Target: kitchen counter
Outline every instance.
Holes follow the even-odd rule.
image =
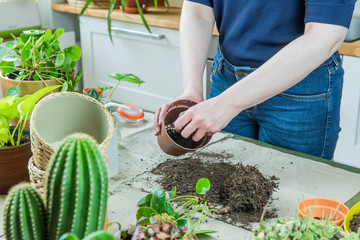
[[[153,7],[149,7],[145,17],[149,25],[152,26],[167,28],[172,29],[179,29],[180,18],[181,8],[171,8],[168,10],[164,7],[155,8]],[[352,42],[344,42],[339,51],[343,55],[347,55],[351,56],[360,57],[360,40]],[[115,20],[134,23],[142,24],[142,21],[139,15],[128,14],[124,14],[120,9],[115,9],[112,14],[112,19]],[[78,7],[72,6],[67,3],[58,3],[56,4],[52,4],[52,9],[56,11],[74,14],[80,14],[82,7]],[[92,8],[88,8],[83,15],[90,16],[100,18],[107,18],[107,10],[101,9]],[[212,35],[218,36],[218,32],[215,27]]]

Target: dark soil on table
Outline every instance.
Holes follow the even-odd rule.
[[[267,178],[260,172],[256,166],[244,166],[241,164],[234,165],[223,161],[234,156],[224,153],[220,154],[216,153],[196,153],[187,158],[175,160],[170,159],[160,165],[152,171],[152,173],[164,175],[159,182],[165,190],[170,191],[175,185],[177,189],[177,195],[197,195],[195,189],[196,182],[201,178],[208,178],[211,183],[211,188],[206,197],[211,207],[216,209],[215,213],[222,214],[218,216],[224,221],[236,225],[246,225],[250,223],[259,222],[265,206],[273,200],[271,197],[278,184],[275,182],[277,178],[274,176]],[[264,219],[273,218],[277,217],[274,209],[265,212]]]
[[[350,230],[353,232],[358,232],[358,231],[360,227],[360,213],[356,213],[358,214],[354,214],[353,218],[350,221]]]

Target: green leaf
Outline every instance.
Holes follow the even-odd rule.
[[[139,201],[137,204],[137,206],[142,207],[146,207],[144,206],[150,207],[150,205],[151,199],[153,194],[151,193],[147,195],[140,200]]]
[[[110,4],[108,13],[107,18],[107,22],[109,37],[111,42],[113,43],[112,37],[111,24],[111,15],[115,6],[117,0],[110,0]]]
[[[76,76],[74,81],[73,88],[75,89],[78,83],[81,78],[83,73],[82,70],[79,70]]]
[[[195,231],[195,235],[206,234],[216,233],[218,231],[212,230],[197,230],[199,231]]]
[[[210,189],[210,181],[206,178],[203,178],[199,179],[196,185],[196,191],[199,195],[203,195],[207,193]]]
[[[19,60],[17,56],[13,55],[9,55],[11,56],[7,56],[3,58],[3,61],[14,62],[18,60]]]
[[[19,116],[17,107],[22,101],[23,100],[19,100],[17,97],[13,96],[8,96],[10,97],[5,97],[0,100],[0,116],[1,116],[9,120],[13,119]]]
[[[7,143],[9,140],[10,136],[9,121],[5,118],[0,116],[0,148],[1,146],[1,141]]]
[[[55,67],[59,67],[63,65],[65,60],[65,55],[63,51],[61,51],[57,56],[55,62]]]
[[[137,222],[142,218],[150,218],[150,217],[155,215],[159,213],[157,212],[152,208],[148,207],[142,207],[140,208],[139,208],[136,214],[136,218]]]
[[[91,97],[97,100],[101,100],[99,98],[99,96],[97,92],[94,88],[92,88],[90,89],[84,94]]]
[[[80,47],[79,47],[75,45],[69,47],[64,49],[65,55],[66,57],[70,57],[72,61],[76,61],[80,59],[81,55],[81,51]]]
[[[27,42],[29,38],[30,40],[31,36],[24,34],[26,33],[21,33],[19,38],[16,38],[17,44],[19,47],[19,43],[23,43],[23,44]]]
[[[119,81],[124,81],[140,85],[145,82],[140,79],[140,78],[133,74],[124,74],[114,73],[108,76]]]
[[[68,83],[66,82],[64,82],[62,87],[61,92],[66,92],[68,89]]]
[[[154,192],[153,191],[153,195],[150,202],[150,208],[153,208],[156,212],[161,213],[162,213],[165,207],[166,199],[166,195],[164,190],[158,190]]]
[[[34,29],[30,30],[27,30],[23,31],[23,34],[27,36],[34,36],[44,34],[45,32],[44,30]]]
[[[25,99],[21,104],[20,102],[20,108],[19,110],[20,116],[24,116],[31,113],[37,101],[46,94],[62,86],[60,85],[56,85],[58,86],[49,86],[41,89],[36,92],[29,97]]]
[[[2,72],[2,75],[5,75],[12,72],[14,69],[15,68],[14,63],[13,61],[3,61],[1,62],[0,63],[0,68]]]
[[[47,43],[51,43],[50,42],[52,38],[52,34],[50,29],[47,29],[44,35],[43,41]]]
[[[82,9],[79,15],[79,17],[83,15],[83,14],[91,3],[95,1],[93,0],[87,0]]]
[[[57,39],[64,33],[64,29],[63,28],[59,28],[57,29],[56,29],[53,35],[52,40],[56,40]]]
[[[142,10],[138,0],[134,0],[136,1],[138,11],[144,25],[150,34],[151,33],[152,33],[148,24],[144,16],[144,14]]]
[[[5,46],[1,45],[0,48],[0,62],[5,55],[6,57],[6,55],[8,51],[8,50]]]
[[[84,238],[82,239],[85,240],[117,240],[117,238],[108,232],[102,231],[104,230],[100,230],[95,232],[94,232],[90,234]]]
[[[176,219],[180,218],[179,217],[179,213],[175,212],[174,210],[168,202],[166,202],[165,205],[164,212],[171,216],[172,216]]]
[[[177,189],[175,185],[169,193],[169,197],[170,199],[175,197],[176,195],[176,191]]]
[[[65,54],[65,60],[63,64],[63,67],[69,69],[71,66],[72,61],[70,57],[67,57]]]
[[[181,227],[183,227],[187,225],[188,221],[186,218],[182,218],[180,219],[176,219],[177,225]]]
[[[11,42],[6,42],[4,45],[7,49],[11,50],[15,48],[16,44],[14,42],[10,41]]]
[[[79,238],[73,233],[66,233],[62,235],[58,240],[79,240]]]
[[[7,96],[14,96],[20,98],[20,88],[16,86],[12,87],[11,87],[7,90],[6,95]]]
[[[0,43],[4,42],[3,41],[3,38],[0,38]]]
[[[24,61],[28,60],[31,54],[31,42],[32,38],[29,38],[25,45],[24,46],[21,52],[21,59]]]

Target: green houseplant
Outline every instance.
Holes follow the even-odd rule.
[[[144,25],[150,34],[151,32],[150,28],[149,26],[144,15],[143,9],[141,5],[142,0],[109,0],[110,2],[107,18],[107,26],[110,40],[112,41],[111,20],[111,15],[114,9],[117,2],[118,1],[120,1],[123,13],[124,11],[125,13],[126,6],[128,2],[135,2],[136,5],[140,16]],[[80,16],[82,16],[91,3],[93,3],[97,1],[95,0],[87,0],[82,9],[79,15]],[[151,0],[156,8],[158,7],[158,0]],[[168,9],[169,9],[170,6],[168,0],[164,0],[164,2]]]
[[[28,180],[28,176],[27,163],[32,154],[31,152],[29,132],[25,130],[24,131],[26,122],[30,117],[36,102],[44,95],[56,89],[61,87],[61,85],[56,86],[51,86],[43,88],[31,95],[26,95],[20,98],[20,90],[16,87],[10,88],[7,92],[7,96],[0,100],[0,193],[6,193],[11,186],[19,182]],[[19,118],[16,127],[10,127],[10,120],[14,119]]]
[[[14,41],[4,43],[0,44],[0,80],[3,96],[5,96],[7,89],[13,86],[18,86],[21,90],[22,95],[31,94],[45,86],[57,85],[61,84],[63,86],[61,90],[65,91],[69,90],[73,92],[82,74],[82,70],[76,74],[74,69],[81,56],[81,48],[75,45],[62,49],[60,47],[59,37],[64,33],[64,29],[58,27],[53,34],[50,29],[45,30],[31,30],[23,31],[18,38],[13,36]]]

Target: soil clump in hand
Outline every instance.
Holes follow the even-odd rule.
[[[174,124],[166,123],[165,127],[168,134],[171,139],[179,145],[186,148],[190,149],[194,149],[199,147],[201,145],[202,141],[195,142],[192,138],[194,134],[194,133],[192,134],[187,138],[182,137],[180,131],[176,131],[175,127],[172,125]]]
[[[356,213],[358,214],[354,214],[353,218],[350,221],[350,227],[349,227],[352,232],[358,232],[358,231],[360,227],[360,213]]]
[[[228,223],[245,226],[251,223],[260,221],[262,213],[266,205],[273,200],[271,197],[273,192],[277,189],[276,177],[267,178],[260,172],[256,166],[244,166],[241,164],[234,165],[223,160],[234,157],[232,155],[224,153],[213,153],[197,152],[188,157],[181,159],[169,159],[151,171],[152,173],[164,175],[158,182],[169,192],[175,185],[177,189],[177,195],[197,195],[195,189],[196,182],[201,178],[208,178],[211,183],[211,187],[206,197],[211,208],[215,208],[217,213],[222,214],[216,217]],[[276,217],[276,209],[270,209],[265,212],[263,220]]]

